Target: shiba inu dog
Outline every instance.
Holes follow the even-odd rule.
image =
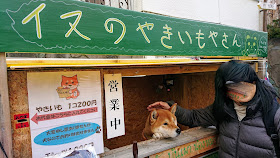
[[[178,136],[181,132],[180,128],[177,125],[177,120],[175,114],[177,105],[175,102],[169,110],[159,109],[155,109],[152,111],[150,113],[147,119],[144,130],[143,129],[142,135],[145,140],[155,138],[153,139],[158,139],[174,137]]]

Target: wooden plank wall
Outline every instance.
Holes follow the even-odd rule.
[[[143,140],[141,134],[147,117],[149,113],[146,109],[148,105],[156,101],[162,100],[164,101],[169,100],[173,100],[183,107],[190,109],[197,108],[201,108],[212,103],[214,99],[214,82],[215,72],[203,72],[201,73],[180,74],[168,76],[174,78],[174,85],[169,93],[164,89],[160,91],[157,91],[157,86],[163,82],[164,75],[160,75],[141,77],[123,77],[123,84],[124,106],[125,113],[126,135],[107,140],[106,135],[105,109],[103,106],[103,123],[104,143],[105,147],[112,149],[131,144],[134,140],[139,141]],[[14,158],[27,158],[32,156],[31,151],[30,128],[15,129],[15,122],[12,117],[16,114],[29,113],[28,108],[27,74],[27,71],[9,71],[8,74],[9,96],[11,114],[14,152]],[[87,71],[90,69],[81,69],[81,71]],[[63,71],[61,70],[51,70],[54,71]],[[187,129],[187,127],[182,127],[183,129]],[[75,69],[75,71],[79,71],[79,69]],[[100,72],[103,72],[102,68]],[[95,70],[91,69],[93,71],[97,71]]]
[[[17,121],[13,119],[14,115],[20,114],[29,113],[28,99],[27,82],[27,72],[25,71],[9,71],[8,75],[9,95],[10,106],[11,114],[11,120],[13,134],[12,138],[13,142],[13,148],[14,158],[27,158],[32,157],[31,148],[31,136],[30,129],[29,127],[16,129],[16,125]],[[28,121],[30,125],[29,118],[28,120]]]
[[[215,72],[205,72],[203,73],[195,73],[187,74],[175,75],[174,87],[171,91],[171,93],[167,93],[166,100],[173,100],[178,103],[181,107],[188,109],[197,109],[206,107],[208,105],[212,104],[214,101],[215,91],[214,84]],[[183,130],[185,130],[189,128],[187,126],[179,125],[179,127]]]
[[[0,158],[9,157],[13,157],[12,148],[13,150],[12,143],[12,136],[10,116],[8,89],[8,85],[6,61],[6,53],[2,52],[0,52],[0,141],[2,149],[0,149]],[[5,153],[1,150],[3,149],[5,152]]]

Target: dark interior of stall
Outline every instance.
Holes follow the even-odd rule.
[[[134,140],[139,142],[144,140],[142,137],[142,131],[145,127],[145,123],[149,113],[146,108],[150,104],[157,101],[164,101],[173,100],[181,106],[188,109],[196,109],[205,107],[213,102],[215,93],[214,88],[214,84],[215,72],[204,72],[200,73],[179,74],[171,75],[161,75],[143,76],[139,76],[129,77],[123,76],[122,80],[123,84],[123,100],[124,104],[125,126],[125,135],[110,139],[106,139],[106,121],[103,121],[104,133],[104,146],[109,149],[113,149],[127,145],[132,144]],[[178,125],[183,131],[189,128],[186,126]],[[105,110],[103,110],[103,116],[105,119]]]

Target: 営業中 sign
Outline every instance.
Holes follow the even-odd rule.
[[[107,133],[107,139],[113,138],[118,136],[125,135],[124,113],[123,100],[122,82],[122,78],[121,74],[104,74],[104,83],[105,95],[106,113]]]

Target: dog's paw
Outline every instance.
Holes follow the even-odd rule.
[[[152,137],[155,139],[159,139],[163,138],[163,137],[162,133],[154,133]]]

